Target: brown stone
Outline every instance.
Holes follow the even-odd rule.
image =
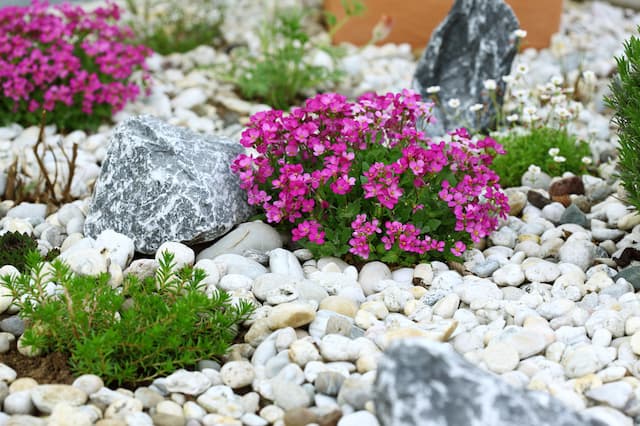
[[[551,203],[551,200],[539,192],[534,190],[529,190],[527,193],[527,201],[534,206],[540,209],[544,208],[547,205]]]
[[[559,196],[574,194],[584,194],[585,192],[584,185],[581,178],[577,176],[573,176],[571,177],[563,178],[556,181],[551,184],[549,189],[549,193],[552,198]]]

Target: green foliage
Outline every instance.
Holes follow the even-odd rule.
[[[132,17],[128,23],[138,37],[138,41],[158,53],[164,55],[187,52],[201,45],[213,45],[221,39],[221,28],[224,18],[224,6],[220,0],[192,0],[185,4],[177,1],[144,0],[141,5],[139,0],[126,0],[127,9]]]
[[[491,168],[500,176],[501,187],[511,187],[521,185],[521,177],[526,172],[530,165],[538,166],[542,171],[552,176],[558,176],[565,172],[569,171],[575,174],[586,172],[586,166],[582,159],[586,157],[590,158],[591,153],[587,142],[579,141],[565,130],[545,127],[531,129],[529,133],[523,134],[512,133],[498,141],[504,146],[506,154],[495,158]],[[553,157],[562,157],[564,161],[555,161]],[[552,149],[558,149],[557,153],[553,153]]]
[[[20,271],[24,273],[26,265],[26,260],[28,253],[37,249],[37,241],[32,237],[25,233],[16,232],[8,232],[0,235],[0,266],[7,265],[12,265]]]
[[[618,76],[610,83],[611,96],[605,99],[606,103],[615,110],[614,122],[619,126],[619,174],[622,183],[627,193],[629,203],[640,211],[640,40],[633,35],[624,45],[625,55],[617,58]]]
[[[24,335],[24,344],[46,352],[57,351],[70,355],[70,366],[76,374],[91,373],[101,376],[109,385],[136,384],[169,374],[177,369],[192,366],[200,360],[218,357],[225,353],[237,333],[239,323],[247,319],[254,307],[246,300],[232,306],[230,295],[220,290],[207,297],[202,288],[202,281],[206,276],[203,270],[186,267],[176,271],[172,253],[164,253],[155,277],[141,282],[132,276],[127,276],[122,288],[113,289],[108,283],[108,273],[97,276],[82,276],[72,273],[67,265],[58,260],[53,261],[50,268],[45,268],[37,252],[31,252],[27,257],[27,272],[19,277],[1,277],[3,282],[11,291],[20,309],[20,316],[30,324]],[[56,283],[56,289],[52,293],[49,283]]]
[[[340,49],[327,45],[321,45],[313,41],[305,30],[304,19],[307,13],[297,8],[277,9],[273,19],[266,21],[260,33],[260,52],[251,52],[245,47],[234,49],[229,70],[222,75],[223,79],[234,84],[243,98],[263,102],[277,109],[287,109],[306,97],[304,93],[321,85],[338,83],[343,73],[335,68],[336,61],[342,54]],[[311,64],[309,54],[316,49],[324,51],[331,57],[334,63],[334,69]]]
[[[330,36],[332,36],[342,27],[348,22],[350,18],[363,15],[366,11],[366,7],[362,1],[358,0],[341,0],[341,5],[345,14],[343,19],[339,20],[334,13],[326,11],[324,13],[325,20],[328,27]]]

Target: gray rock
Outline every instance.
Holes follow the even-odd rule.
[[[509,426],[513,425],[534,426],[605,426],[601,421],[585,418],[548,394],[515,388],[499,378],[472,365],[453,350],[449,345],[416,339],[402,341],[392,345],[379,362],[375,388],[375,400],[376,414],[382,425],[391,426],[425,425],[436,426],[464,425],[471,426],[491,425],[496,426]]]
[[[640,266],[630,266],[620,271],[612,280],[616,281],[620,278],[624,278],[630,283],[632,284],[635,290],[640,290]]]
[[[17,315],[13,315],[8,317],[1,320],[0,323],[0,331],[2,331],[10,333],[17,337],[21,336],[25,330],[25,324],[24,320]]]
[[[433,109],[437,122],[435,126],[427,129],[435,135],[442,135],[448,130],[459,127],[464,123],[470,123],[474,129],[486,129],[491,125],[495,115],[495,110],[489,94],[483,84],[485,80],[492,79],[497,83],[496,100],[501,106],[505,85],[501,77],[509,73],[516,53],[516,41],[513,32],[519,28],[519,22],[510,7],[502,0],[456,0],[448,16],[434,31],[424,53],[417,66],[414,76],[414,87],[425,99],[429,97],[425,89],[431,86],[440,86],[440,99],[446,111],[451,112],[445,103],[454,97],[460,100],[459,114],[444,114],[440,106]],[[488,105],[489,113],[478,114],[469,110],[470,106],[477,103]],[[456,115],[456,121],[451,120]]]
[[[586,229],[589,227],[589,222],[586,216],[575,204],[571,204],[565,209],[560,218],[558,224],[566,224],[570,223],[579,225]]]
[[[152,116],[140,116],[128,119],[114,130],[100,176],[95,185],[94,193],[84,227],[85,235],[95,237],[104,230],[110,229],[128,236],[135,241],[136,251],[151,254],[165,241],[177,241],[194,244],[213,240],[229,231],[234,225],[247,219],[252,211],[246,201],[246,194],[239,186],[239,180],[230,170],[230,165],[235,156],[244,151],[240,145],[222,137],[203,136],[189,130],[169,125]]]

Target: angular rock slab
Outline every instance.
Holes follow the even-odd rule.
[[[379,362],[375,388],[375,402],[376,414],[382,426],[514,426],[606,426],[603,422],[578,414],[548,394],[514,388],[498,377],[474,366],[459,355],[448,345],[420,339],[407,339],[392,345]]]
[[[488,128],[495,116],[495,109],[489,94],[484,88],[484,80],[493,79],[497,82],[496,102],[501,106],[505,87],[501,77],[510,73],[511,65],[516,53],[516,40],[513,32],[519,28],[519,23],[512,9],[502,0],[456,0],[447,17],[434,31],[428,44],[416,68],[413,85],[426,101],[430,96],[426,91],[429,86],[440,86],[439,105],[434,107],[433,112],[437,122],[425,130],[432,135],[442,135],[446,132],[462,126],[470,126],[476,130]],[[477,103],[488,105],[489,111],[479,114],[469,111],[469,107]],[[457,117],[446,104],[452,97],[460,100]]]
[[[228,139],[216,136],[205,136],[186,129],[172,126],[152,116],[131,117],[114,129],[100,175],[95,185],[89,213],[86,218],[84,228],[85,235],[94,237],[104,230],[111,229],[133,238],[137,252],[153,254],[162,242],[177,241],[189,244],[210,241],[228,232],[235,224],[245,221],[251,214],[251,209],[246,200],[246,192],[239,187],[239,179],[230,171],[230,164],[237,155],[244,151],[242,146]]]

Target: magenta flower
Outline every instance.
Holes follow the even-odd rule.
[[[364,259],[389,259],[398,262],[434,257],[447,259],[460,256],[472,242],[479,241],[497,227],[499,219],[506,218],[508,202],[498,183],[498,177],[489,167],[496,152],[503,152],[502,147],[489,137],[475,142],[463,128],[451,133],[451,142],[433,141],[415,127],[419,117],[430,123],[430,105],[421,102],[419,95],[407,90],[397,94],[366,94],[351,103],[342,95],[327,93],[308,99],[303,107],[293,108],[289,114],[279,111],[264,111],[253,115],[241,138],[241,144],[256,151],[257,155],[240,154],[233,163],[232,170],[239,176],[242,188],[247,190],[249,203],[264,210],[266,220],[291,231],[292,239],[320,255],[338,256],[349,253]]]
[[[147,48],[126,43],[134,35],[130,29],[114,24],[120,17],[119,7],[113,3],[89,13],[79,7],[67,3],[50,7],[46,1],[33,0],[32,5],[24,7],[12,6],[0,8],[0,93],[12,102],[6,104],[11,111],[0,111],[0,115],[8,117],[15,113],[28,112],[35,114],[24,114],[29,125],[39,123],[40,115],[36,113],[41,108],[49,112],[48,116],[61,127],[65,126],[64,116],[74,115],[77,122],[87,122],[87,117],[96,116],[100,120],[107,119],[141,94],[139,83],[132,82],[134,73],[140,71],[142,84],[149,80],[144,59],[152,52]]]

